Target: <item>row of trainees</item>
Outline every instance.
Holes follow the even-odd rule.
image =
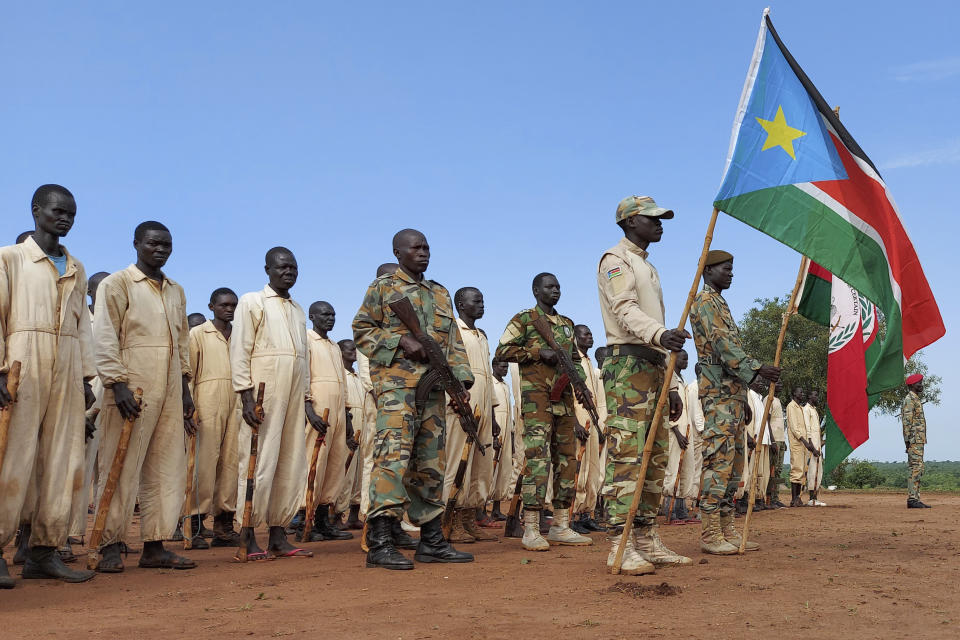
[[[12,332],[56,336],[24,361],[45,363],[40,372],[71,388],[43,399],[63,409],[68,397],[78,411],[51,411],[36,404],[37,421],[15,405],[11,411],[27,455],[5,456],[1,479],[35,475],[36,498],[24,576],[87,580],[93,575],[66,569],[50,542],[66,537],[64,476],[80,482],[76,421],[85,401],[89,410],[97,400],[89,382],[98,376],[102,385],[100,457],[112,459],[124,421],[135,421],[132,446],[113,501],[98,507],[106,512],[99,571],[123,571],[120,549],[138,498],[141,511],[142,567],[192,568],[195,563],[164,548],[162,542],[175,529],[183,503],[185,453],[183,430],[192,435],[196,427],[183,290],[161,271],[172,249],[172,236],[161,223],[142,223],[134,233],[137,263],[102,280],[94,308],[92,340],[82,293],[83,269],[58,243],[72,226],[77,206],[67,189],[49,184],[36,191],[32,206],[37,229],[22,249],[5,252],[12,315],[26,314],[18,300],[44,288],[47,318],[36,314]],[[400,267],[375,279],[352,323],[356,346],[368,357],[377,413],[369,496],[368,567],[413,568],[397,548],[416,546],[415,560],[426,562],[467,562],[473,556],[453,549],[440,530],[445,483],[444,440],[463,431],[447,425],[446,399],[439,388],[414,405],[415,387],[429,368],[425,348],[388,308],[398,296],[412,301],[420,323],[441,348],[485,420],[491,407],[478,387],[461,329],[446,289],[423,276],[429,263],[429,245],[421,232],[405,229],[394,237],[393,250]],[[321,417],[314,406],[305,315],[288,293],[297,280],[297,262],[289,250],[275,247],[265,257],[268,287],[239,298],[229,344],[230,384],[240,401],[238,477],[245,478],[247,461],[255,458],[253,495],[239,535],[248,560],[313,555],[287,541],[285,530],[303,501],[310,430],[340,443],[329,420],[339,421],[340,411]],[[647,197],[622,200],[615,216],[625,238],[601,258],[597,281],[610,352],[603,365],[603,390],[609,417],[604,419],[607,456],[602,491],[610,524],[621,525],[636,486],[639,454],[664,373],[665,353],[682,350],[687,331],[664,329],[663,301],[655,269],[645,260],[649,243],[660,241],[663,220],[674,216]],[[542,272],[532,282],[537,305],[513,317],[496,348],[496,359],[517,364],[525,462],[519,485],[524,508],[524,547],[544,551],[552,544],[591,544],[591,539],[570,530],[570,510],[576,494],[575,442],[591,437],[575,405],[589,405],[599,392],[570,385],[558,366],[564,352],[575,360],[577,377],[589,377],[573,344],[573,322],[555,312],[561,289],[554,275]],[[700,363],[700,398],[705,418],[701,510],[705,515],[701,546],[707,553],[729,553],[738,538],[729,519],[739,476],[732,471],[744,450],[737,442],[746,409],[739,393],[758,376],[775,382],[780,370],[750,359],[742,350],[732,318],[720,294],[732,281],[732,255],[713,250],[703,272],[705,285],[690,316]],[[665,563],[690,563],[662,545],[655,527],[667,457],[666,429],[662,422],[641,500],[636,542],[631,538],[627,572],[636,572],[648,556]],[[56,445],[71,444],[67,463],[51,473],[51,429],[41,428],[48,418],[70,434]],[[27,500],[25,486],[11,498],[0,535],[11,536]],[[538,528],[551,480],[554,521],[545,540]],[[422,531],[418,544],[405,536],[398,522],[405,516]],[[670,393],[670,418],[678,419],[683,406],[674,383]],[[252,531],[265,523],[270,530],[266,552],[259,546]],[[259,381],[267,385],[266,401],[258,408],[253,393]],[[541,316],[549,323],[552,341],[534,327]],[[256,456],[248,455],[254,429],[261,440]],[[73,349],[69,358],[48,356],[65,348]],[[144,389],[143,404],[136,403],[132,389]],[[25,381],[39,375],[27,364]],[[19,354],[9,348],[4,367]]]

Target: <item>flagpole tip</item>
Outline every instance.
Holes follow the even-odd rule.
[[[763,11],[763,17],[765,17],[769,15],[770,11],[770,7],[766,7]]]

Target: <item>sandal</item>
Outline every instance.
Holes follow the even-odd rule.
[[[158,560],[154,561],[145,561],[142,556],[137,566],[143,568],[172,569],[183,570],[192,569],[197,566],[196,562],[188,558],[177,555],[170,551],[165,550]]]
[[[271,550],[272,557],[277,558],[304,557],[304,558],[313,557],[313,552],[302,548],[294,548],[284,552],[280,552],[275,550]]]
[[[247,554],[247,562],[263,561],[272,559],[264,550],[259,552],[253,552]],[[237,562],[242,562],[239,553],[234,555],[233,559]]]

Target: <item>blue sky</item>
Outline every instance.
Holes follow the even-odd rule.
[[[669,325],[676,322],[690,284],[729,142],[730,130],[764,5],[751,3],[461,3],[169,2],[160,4],[33,2],[7,5],[0,29],[0,119],[5,161],[0,176],[0,237],[10,239],[30,226],[29,197],[41,182],[62,182],[78,197],[79,218],[66,243],[92,271],[121,269],[133,260],[132,230],[140,220],[159,219],[173,230],[175,247],[166,272],[185,286],[191,311],[204,311],[210,290],[227,285],[240,293],[264,286],[263,252],[280,243],[297,253],[302,277],[292,292],[304,307],[318,298],[332,302],[340,315],[334,336],[343,337],[378,264],[391,259],[390,237],[408,225],[425,231],[434,252],[428,275],[451,289],[477,285],[485,294],[488,314],[480,323],[495,341],[512,314],[530,305],[529,281],[537,271],[555,271],[564,287],[560,310],[602,334],[595,284],[598,256],[621,237],[613,222],[616,203],[629,194],[647,194],[678,212],[651,257],[662,274]],[[947,336],[924,352],[932,370],[944,377],[944,403],[928,410],[930,459],[959,459],[957,375],[948,366],[960,349],[953,330],[958,305],[944,260],[955,252],[960,194],[960,58],[954,31],[960,12],[955,4],[805,2],[773,4],[772,19],[787,45],[884,175],[905,220],[947,323]],[[792,285],[800,255],[730,218],[721,217],[713,245],[736,253],[736,278],[728,299],[737,318],[758,298],[784,294]],[[856,455],[883,460],[904,459],[899,423],[890,418],[872,420],[872,438]]]

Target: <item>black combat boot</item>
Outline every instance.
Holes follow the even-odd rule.
[[[475,559],[472,554],[458,551],[444,539],[441,524],[442,516],[438,516],[432,520],[421,525],[421,531],[420,542],[414,557],[415,561],[429,563],[464,563],[471,562]]]
[[[29,549],[29,539],[31,535],[31,524],[22,524],[16,538],[15,543],[16,550],[13,559],[13,565],[23,565],[28,557]]]
[[[215,532],[205,526],[205,520],[208,514],[199,514],[199,526],[193,529],[193,533],[196,535],[198,534],[204,538],[211,539],[215,536]]]
[[[418,548],[419,540],[412,538],[403,528],[400,518],[389,518],[390,522],[392,539],[395,548],[400,549],[414,550]]]
[[[95,572],[88,570],[73,570],[67,567],[63,562],[55,547],[49,546],[35,546],[30,548],[22,573],[23,579],[57,579],[69,583],[79,583],[88,581],[95,576]]]
[[[214,516],[214,537],[209,544],[213,547],[237,547],[241,541],[239,535],[234,529],[234,512],[224,512]]]
[[[689,519],[690,515],[685,504],[685,499],[681,498],[676,500],[674,507],[672,521],[679,524],[684,523]]]
[[[368,551],[366,561],[366,568],[382,568],[394,570],[410,570],[414,568],[413,562],[398,552],[394,546],[391,531],[392,522],[398,519],[388,516],[377,516],[369,519],[368,523],[367,538]]]
[[[348,517],[346,523],[346,528],[350,530],[362,530],[363,524],[359,518],[359,511],[360,507],[357,503],[350,506]]]
[[[923,504],[920,500],[913,498],[908,498],[907,503],[907,508],[924,508]]]
[[[744,493],[741,499],[737,500],[735,507],[735,512],[738,517],[746,514],[748,505],[749,495],[748,493]]]
[[[792,497],[790,507],[800,507],[804,506],[802,500],[800,496],[802,491],[800,483],[791,483],[791,491]]]
[[[14,588],[15,584],[14,578],[9,575],[6,559],[2,557],[2,552],[0,552],[0,589],[10,589]]]
[[[322,535],[324,540],[345,540],[352,539],[353,535],[348,532],[333,527],[329,520],[329,504],[322,504],[317,507],[314,519],[314,530],[318,530]]]
[[[190,531],[192,535],[191,542],[192,549],[204,550],[210,548],[210,545],[202,534],[203,528],[203,515],[193,515],[191,518]]]

